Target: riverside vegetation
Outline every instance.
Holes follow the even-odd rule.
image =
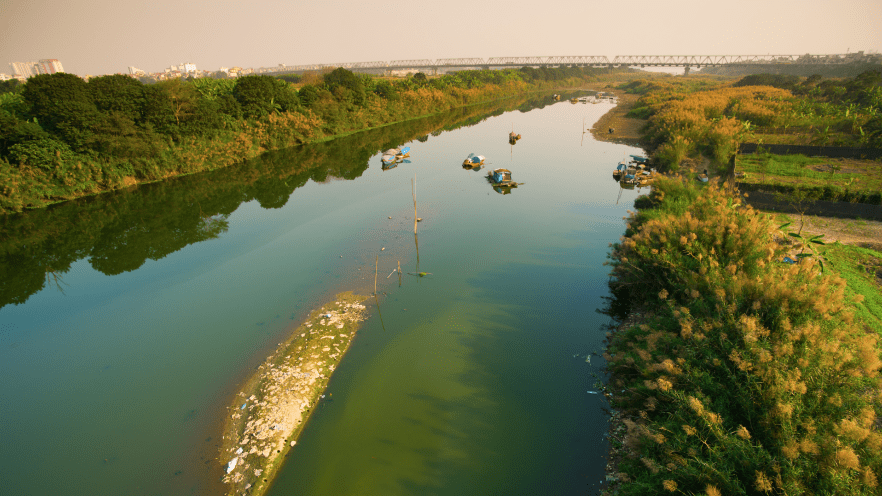
[[[192,244],[215,238],[228,230],[228,217],[244,202],[255,201],[264,209],[282,209],[295,190],[312,181],[321,182],[331,178],[354,180],[362,175],[377,152],[412,140],[425,141],[446,131],[476,124],[490,117],[514,110],[525,112],[552,103],[551,98],[535,94],[524,94],[498,102],[471,105],[393,126],[385,126],[327,141],[268,152],[228,167],[154,183],[133,193],[128,188],[47,208],[31,210],[19,215],[0,215],[0,300],[0,308],[9,304],[23,304],[32,295],[48,285],[63,288],[65,275],[77,260],[87,258],[91,267],[107,276],[136,270],[149,260],[159,260]]]
[[[630,115],[647,119],[644,139],[658,164],[673,173],[654,182],[649,196],[638,197],[623,236],[610,253],[612,295],[607,311],[624,323],[608,337],[607,366],[611,376],[606,392],[617,412],[611,438],[613,450],[621,455],[608,479],[616,482],[614,494],[849,494],[879,494],[882,469],[882,383],[879,338],[882,321],[882,253],[837,243],[824,246],[820,237],[791,232],[773,216],[747,206],[737,189],[712,181],[706,185],[676,175],[699,160],[721,167],[731,165],[739,143],[748,138],[761,141],[882,147],[880,72],[872,71],[853,78],[824,81],[817,77],[748,76],[734,84],[699,76],[674,82],[657,79],[631,82],[619,87],[642,95]],[[873,163],[841,185],[819,184],[841,161],[758,154],[737,161],[754,176],[785,178],[777,187],[805,200],[825,187],[831,199],[879,203],[878,172]],[[800,261],[794,264],[782,263],[785,255]]]
[[[170,80],[147,85],[124,75],[102,76],[85,81],[72,74],[35,75],[23,85],[3,85],[0,101],[0,211],[4,213],[44,206],[58,201],[170,177],[229,166],[268,151],[282,149],[512,95],[554,88],[576,87],[604,76],[605,71],[589,68],[566,67],[534,69],[527,67],[518,70],[464,71],[429,79],[424,74],[393,81],[353,73],[341,68],[319,75],[313,74],[296,85],[264,74],[233,79]]]
[[[803,144],[839,146],[882,147],[882,71],[866,71],[855,78],[825,80],[818,75],[803,79],[793,76],[753,75],[732,83],[706,77],[691,77],[678,80],[662,79],[636,80],[619,86],[626,91],[642,95],[628,115],[649,120],[645,132],[646,143],[652,149],[659,164],[675,171],[684,159],[702,154],[724,165],[736,151],[738,144],[749,139],[762,143]]]
[[[611,253],[613,301],[631,303],[643,316],[637,325],[627,326],[610,335],[606,357],[611,374],[610,395],[626,420],[612,444],[625,447],[629,454],[618,462],[618,494],[879,494],[882,469],[882,436],[879,413],[882,402],[879,338],[882,320],[876,267],[880,261],[878,252],[829,245],[824,270],[810,258],[793,265],[781,263],[782,257],[795,249],[770,216],[746,207],[736,193],[712,183],[705,188],[693,181],[668,177],[654,183],[652,193],[638,202],[641,211],[630,216],[626,233]]]

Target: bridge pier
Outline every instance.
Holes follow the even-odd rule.
[[[690,66],[688,65],[686,65],[684,71],[684,76],[688,76],[690,71]]]

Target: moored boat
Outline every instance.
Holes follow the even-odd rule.
[[[502,168],[492,170],[488,174],[488,180],[496,187],[511,187],[519,185],[512,180],[512,174],[510,170]]]
[[[477,167],[483,165],[485,160],[485,156],[471,154],[463,161],[463,167]]]

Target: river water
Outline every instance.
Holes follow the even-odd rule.
[[[242,165],[72,202],[0,220],[0,483],[6,495],[217,494],[224,461],[215,459],[224,412],[237,387],[307,313],[343,290],[372,293],[377,255],[379,299],[369,302],[372,309],[269,494],[339,495],[344,494],[592,494],[603,478],[607,403],[593,391],[602,369],[602,341],[609,318],[597,312],[608,293],[605,255],[624,230],[623,218],[639,191],[619,189],[610,172],[624,154],[641,153],[636,148],[593,140],[586,130],[613,104],[577,104],[536,97],[465,109],[318,144],[268,154]],[[521,185],[505,195],[493,189],[483,175],[460,166],[469,153],[485,155],[490,168],[507,167]],[[388,170],[382,169],[378,151],[395,146],[411,146],[411,159]],[[413,190],[421,222],[418,237],[413,235]],[[506,141],[512,128],[524,137],[514,146]],[[405,274],[386,278],[400,261]]]

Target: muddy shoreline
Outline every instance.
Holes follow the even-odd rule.
[[[596,140],[637,146],[641,146],[641,130],[648,121],[643,119],[624,117],[636,105],[639,95],[620,93],[613,88],[608,88],[617,95],[617,105],[597,120],[590,130],[591,134]],[[612,127],[613,133],[608,132]]]
[[[260,496],[268,490],[285,457],[296,445],[296,441],[315,405],[325,397],[325,389],[334,370],[351,343],[366,314],[365,302],[368,297],[347,292],[338,294],[333,300],[310,313],[309,317],[294,330],[289,338],[272,353],[238,391],[227,409],[222,444],[216,462],[226,488],[225,494]]]

